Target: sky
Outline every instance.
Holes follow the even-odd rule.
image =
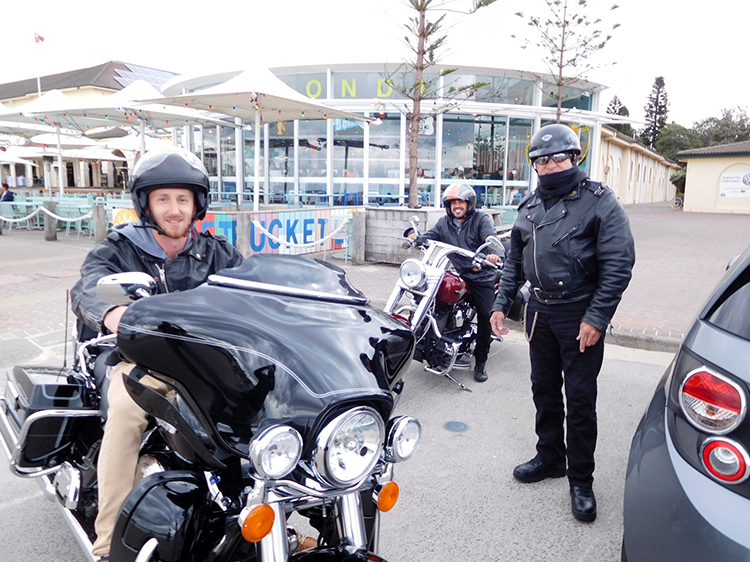
[[[1,12],[5,24],[0,35],[0,83],[87,67],[113,60],[182,73],[307,64],[400,62],[409,55],[403,42],[404,24],[411,13],[404,0],[217,0],[202,3],[135,0],[115,3],[109,0],[31,0],[6,3]],[[600,67],[588,72],[587,79],[609,87],[602,94],[602,112],[616,94],[635,119],[643,119],[643,110],[656,77],[663,75],[670,104],[668,120],[688,127],[708,117],[720,117],[722,109],[740,107],[748,111],[750,78],[746,69],[747,27],[750,5],[746,0],[717,0],[711,3],[677,3],[664,0],[588,0],[587,16],[621,24],[607,45],[590,61]],[[510,36],[529,34],[530,28],[514,13],[545,14],[543,0],[500,0],[472,15],[459,14],[471,5],[471,0],[451,0],[443,27],[448,39],[438,62],[451,65],[467,65],[544,72],[540,52],[521,48],[522,43]],[[34,42],[35,32],[44,38],[44,42]],[[609,11],[615,1],[620,7]]]

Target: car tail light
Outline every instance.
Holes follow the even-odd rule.
[[[713,434],[725,434],[735,429],[743,420],[746,408],[746,399],[745,394],[739,386],[727,378],[702,367],[689,373],[683,382],[680,389],[680,405],[688,420],[699,429]]]
[[[704,442],[701,451],[701,459],[707,471],[718,480],[730,484],[739,484],[748,478],[749,473],[750,460],[744,447],[738,443],[724,438],[710,438]]]

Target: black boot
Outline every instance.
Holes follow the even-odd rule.
[[[485,369],[485,362],[476,362],[475,369],[475,373],[474,377],[477,382],[484,382],[488,379],[488,375]]]
[[[526,463],[519,465],[514,469],[513,474],[516,479],[525,483],[531,483],[538,482],[547,478],[558,478],[566,475],[566,465],[564,460],[554,465],[546,464],[537,456]]]
[[[597,512],[596,500],[592,488],[588,487],[571,485],[570,489],[573,515],[577,520],[585,522],[591,522],[595,520]]]

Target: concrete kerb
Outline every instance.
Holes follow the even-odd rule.
[[[640,349],[648,351],[655,351],[675,353],[683,339],[674,337],[654,335],[643,333],[612,329],[607,332],[604,343],[630,348]],[[504,324],[510,329],[515,331],[524,332],[524,323],[506,320]]]

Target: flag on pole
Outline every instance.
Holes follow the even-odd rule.
[[[42,42],[44,41],[44,37],[40,36],[40,35],[36,33],[34,34],[35,42],[38,43]]]

